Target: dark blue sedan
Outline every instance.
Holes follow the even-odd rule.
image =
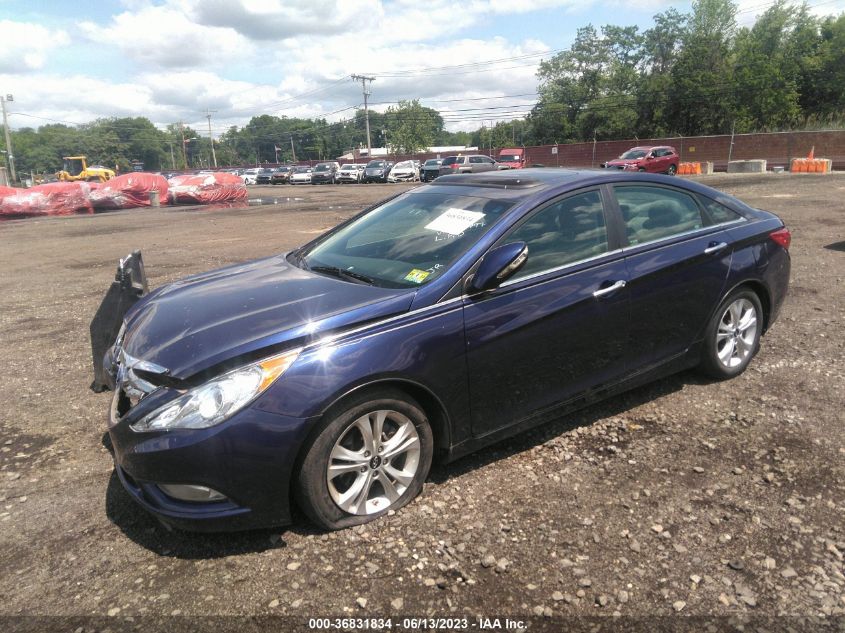
[[[528,169],[443,178],[395,197],[355,217],[291,253],[197,275],[157,289],[131,309],[106,360],[115,388],[109,426],[119,478],[135,501],[168,523],[199,530],[240,529],[289,523],[293,500],[320,527],[335,529],[366,522],[406,504],[419,493],[435,455],[450,460],[596,400],[693,365],[719,380],[741,374],[758,350],[760,338],[777,318],[788,287],[790,234],[779,218],[705,186],[659,175]]]

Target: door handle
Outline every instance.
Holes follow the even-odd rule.
[[[600,298],[609,294],[613,293],[618,290],[626,286],[626,280],[619,280],[614,283],[610,286],[596,290],[593,293],[594,298]]]
[[[729,245],[725,242],[715,243],[711,242],[711,244],[704,250],[704,254],[709,255],[717,253],[725,249]]]

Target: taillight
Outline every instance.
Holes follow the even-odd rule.
[[[448,166],[452,169],[457,169],[459,168],[459,164],[457,163],[453,163]]]
[[[787,250],[789,249],[791,242],[791,234],[789,230],[785,227],[773,232],[769,236],[772,240]]]

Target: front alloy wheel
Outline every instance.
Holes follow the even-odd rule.
[[[677,171],[677,167],[673,164],[674,165],[670,165],[667,171],[667,175],[671,176],[675,175]]]
[[[407,489],[419,469],[420,447],[419,435],[411,421],[401,413],[391,410],[378,410],[360,417],[351,424],[337,441],[331,452],[326,472],[327,487],[334,502],[344,511],[350,514],[363,515],[374,514],[396,502]]]
[[[308,448],[302,462],[296,492],[300,507],[315,523],[326,529],[339,529],[367,522],[405,505],[420,492],[431,465],[433,446],[432,432],[425,414],[419,405],[403,393],[392,389],[367,392],[355,397],[337,410],[327,413],[321,428]]]

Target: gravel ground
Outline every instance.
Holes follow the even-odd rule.
[[[731,381],[713,384],[690,371],[638,389],[448,465],[435,466],[422,496],[398,513],[357,529],[325,534],[300,519],[288,528],[226,535],[199,535],[167,530],[133,504],[118,484],[103,437],[110,394],[92,394],[87,327],[121,255],[141,247],[152,287],[192,273],[289,249],[404,185],[250,188],[267,203],[247,209],[163,209],[0,223],[0,430],[0,616],[102,616],[99,626],[144,622],[144,616],[238,615],[355,616],[416,615],[513,617],[538,630],[558,617],[621,616],[597,622],[651,622],[651,630],[693,623],[705,626],[749,617],[768,622],[768,629],[843,626],[845,610],[845,379],[845,174],[712,177],[700,179],[782,216],[792,231],[792,283],[787,303],[747,373]],[[12,617],[12,627],[49,627]]]

